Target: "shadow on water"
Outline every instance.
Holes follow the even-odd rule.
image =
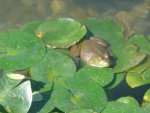
[[[109,90],[109,95],[110,93],[109,97],[110,95],[110,100],[115,100],[119,98],[124,97],[130,96],[133,97],[138,100],[139,103],[141,104],[143,100],[143,97],[146,91],[150,88],[150,84],[144,85],[136,88],[132,88],[128,86],[128,83],[127,85],[125,78],[118,86],[113,89]]]

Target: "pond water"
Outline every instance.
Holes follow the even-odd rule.
[[[112,17],[121,23],[126,29],[126,38],[134,33],[142,33],[146,35],[148,35],[150,30],[150,0],[0,0],[0,16],[1,14],[0,21],[0,29],[2,30],[6,29],[20,26],[20,25],[33,20],[50,18],[61,17],[82,18],[89,18],[98,17],[96,18],[103,17]]]

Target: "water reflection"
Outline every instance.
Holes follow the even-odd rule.
[[[15,24],[23,24],[30,21],[40,19],[50,18],[61,17],[82,18],[86,18],[97,17],[97,18],[102,17],[112,17],[116,19],[120,22],[125,26],[126,26],[127,33],[126,31],[126,38],[136,32],[140,33],[149,34],[150,28],[150,21],[149,23],[150,17],[150,0],[98,0],[4,0],[0,0],[0,12],[1,16],[0,21],[0,29],[8,29],[10,25],[10,27],[15,26]]]

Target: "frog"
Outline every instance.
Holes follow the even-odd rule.
[[[82,42],[71,47],[70,52],[70,54],[72,57],[74,59],[78,57],[86,64],[88,65],[102,68],[103,67],[108,67],[112,66],[112,60],[113,56],[110,50],[109,45],[106,41],[101,38],[94,37],[90,37],[90,38],[83,41]]]

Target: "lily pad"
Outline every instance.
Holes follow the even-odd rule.
[[[116,85],[117,87],[119,83],[120,84],[124,78],[126,74],[125,72],[123,73],[116,73],[112,82],[107,86],[109,88],[107,89],[112,89],[116,87]]]
[[[31,105],[32,99],[32,93],[31,88],[30,81],[23,82],[23,83],[16,87],[14,86],[18,85],[18,83],[22,80],[15,80],[8,77],[6,73],[0,74],[2,74],[0,80],[0,102],[1,104],[7,112],[12,113],[27,113],[27,112],[29,109]]]
[[[76,67],[74,63],[71,58],[62,53],[55,50],[51,50],[53,49],[49,50],[42,61],[38,64],[34,66],[30,69],[31,77],[33,80],[42,82],[46,84],[50,87],[51,87],[52,83],[54,82],[54,84],[58,84],[62,86],[67,87],[66,85],[66,81],[67,81],[75,76],[76,71]]]
[[[150,44],[148,40],[149,39],[145,39],[147,38],[143,36],[145,35],[141,35],[137,34],[133,36],[128,40],[130,41],[134,44],[139,47],[140,52],[147,53],[145,54],[150,54]]]
[[[82,68],[77,72],[76,76],[80,76],[81,79],[85,79],[90,80],[94,82],[100,84],[98,85],[104,86],[108,85],[113,79],[114,75],[113,70],[110,68],[101,68],[89,66],[86,66]]]
[[[148,102],[143,102],[142,104],[142,108],[144,112],[145,113],[149,113],[150,109],[150,103]]]
[[[125,71],[137,65],[144,59],[145,55],[137,52],[137,47],[133,45],[123,38],[123,35],[124,31],[122,27],[114,21],[111,19],[84,19],[79,21],[83,24],[84,24],[91,33],[98,38],[101,38],[105,40],[110,44],[110,48],[112,52],[114,57],[116,57],[116,64],[114,68],[115,73],[117,73]]]
[[[72,98],[71,99],[72,103],[73,103],[81,109],[92,109],[94,113],[95,112],[101,112],[104,108],[107,102],[107,98],[103,88],[98,84],[90,80],[84,79],[81,78],[83,77],[77,76],[75,78],[69,81],[68,82],[69,89],[72,94]]]
[[[62,18],[58,19],[55,19],[47,20],[41,24],[39,26],[36,30],[36,34],[39,35],[40,35],[40,37],[43,41],[48,47],[57,48],[67,48],[79,41],[86,33],[86,28],[78,22],[72,19],[68,18]]]
[[[139,103],[138,102],[135,98],[131,97],[122,97],[117,100],[117,101],[127,104],[129,103],[139,107]]]
[[[56,108],[64,112],[65,112],[69,113],[68,112],[73,110],[78,109],[78,107],[72,103],[71,98],[72,94],[66,89],[60,86],[58,86],[54,88],[51,95],[49,100],[48,101],[45,105],[39,112],[40,113],[47,113],[54,109],[55,108]]]
[[[145,94],[144,97],[144,101],[146,101],[150,103],[150,87]]]
[[[126,103],[111,101],[113,102],[108,102],[106,108],[101,112],[104,113],[144,113],[142,109],[141,108],[129,103],[124,104]]]
[[[35,36],[28,33],[16,31],[7,31],[5,32],[1,32],[0,35],[0,67],[1,69],[5,69],[10,71],[11,70],[22,70],[28,68],[37,63],[42,59],[45,54],[45,47],[41,40],[39,39]]]
[[[21,29],[22,30],[25,32],[27,32],[35,35],[35,31],[37,28],[42,22],[43,21],[34,21],[30,22],[24,25]]]
[[[97,113],[95,112],[94,112],[90,109],[78,109],[80,110],[75,110],[68,113]]]
[[[128,74],[127,72],[126,80],[129,86],[133,88],[136,87],[143,85],[148,84],[150,83],[150,73],[149,75],[150,71],[150,57],[147,57],[142,63],[135,67],[129,70]]]

